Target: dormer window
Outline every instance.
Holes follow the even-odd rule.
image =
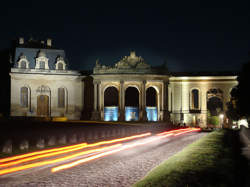
[[[60,56],[58,57],[57,58],[55,66],[57,67],[55,67],[57,71],[58,70],[66,70],[66,64],[63,57]]]
[[[26,69],[26,62],[24,61],[19,62],[21,63],[20,69],[21,68],[22,69]]]
[[[41,69],[45,69],[45,62],[44,61],[40,61],[39,68]]]
[[[47,58],[45,52],[41,50],[38,52],[38,54],[36,60],[36,64],[35,69],[47,70],[49,69],[48,62],[49,59]]]
[[[60,61],[60,63],[58,63],[58,70],[63,70],[63,65]]]
[[[29,67],[29,62],[26,57],[26,55],[25,57],[22,53],[19,58],[19,61],[17,63],[17,67],[21,69],[28,69]]]

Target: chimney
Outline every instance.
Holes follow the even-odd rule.
[[[49,37],[47,40],[47,47],[52,47],[52,41]]]
[[[19,39],[19,44],[22,45],[24,44],[24,39],[25,38],[21,37]]]

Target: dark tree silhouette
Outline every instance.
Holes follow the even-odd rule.
[[[236,100],[237,90],[238,92],[237,87],[234,87],[231,92],[230,95],[231,93],[231,97],[229,102],[225,104],[227,104],[227,109],[226,113],[227,117],[231,120],[238,120],[240,116],[239,113],[239,112],[236,105]]]
[[[232,90],[231,95],[232,105],[234,105],[236,111],[240,118],[241,117],[246,116],[246,117],[250,116],[250,61],[247,62],[247,63],[243,65],[238,77],[238,85]]]

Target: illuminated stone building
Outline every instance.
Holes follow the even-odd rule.
[[[10,74],[11,80],[11,101],[10,105],[11,109],[10,114],[12,116],[65,116],[71,119],[80,119],[83,106],[83,100],[82,96],[83,86],[82,77],[78,71],[69,70],[67,61],[65,59],[65,54],[64,50],[57,49],[53,48],[51,39],[49,39],[45,42],[43,41],[39,42],[32,40],[25,43],[23,38],[20,38],[17,47],[15,48],[14,61]]]
[[[158,68],[151,68],[151,66],[145,62],[143,58],[136,56],[135,52],[131,52],[130,56],[126,56],[114,65],[114,67],[109,67],[102,65],[97,61],[93,72],[94,92],[94,109],[92,119],[129,121],[136,120],[149,121],[167,120],[169,115],[167,108],[167,98],[169,77],[167,70],[161,74]]]
[[[52,47],[50,39],[45,42],[41,42],[38,46],[30,46],[31,42],[26,45],[21,37],[15,51],[14,63],[10,73],[11,79],[11,116],[48,116],[50,117],[65,116],[71,119],[87,119],[109,121],[171,121],[176,124],[183,123],[190,125],[206,126],[210,116],[221,116],[218,120],[225,121],[226,104],[230,99],[230,92],[233,87],[237,85],[237,76],[231,73],[170,73],[164,65],[157,67],[152,67],[141,57],[136,56],[135,52],[131,52],[129,56],[126,56],[112,66],[107,66],[103,65],[97,60],[92,73],[88,75],[75,71],[69,70],[64,51]]]
[[[94,94],[94,110],[91,119],[100,120],[114,121],[118,120],[123,121],[139,120],[146,121],[156,121],[171,120],[174,124],[184,123],[188,125],[193,125],[206,126],[207,122],[208,116],[220,116],[222,121],[226,120],[225,114],[226,108],[226,104],[230,99],[230,90],[237,85],[237,76],[230,73],[179,73],[170,73],[163,67],[154,68],[147,64],[144,59],[135,55],[135,52],[131,52],[130,56],[126,56],[118,62],[112,67],[103,66],[97,61],[93,72]]]

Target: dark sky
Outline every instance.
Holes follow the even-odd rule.
[[[123,56],[127,56],[131,50],[135,50],[138,56],[142,56],[150,65],[161,65],[165,59],[171,71],[224,71],[230,70],[237,71],[241,68],[241,64],[247,61],[249,52],[250,32],[250,26],[249,22],[250,14],[250,8],[247,1],[234,1],[234,3],[222,0],[220,1],[206,1],[207,3],[196,1],[177,1],[165,4],[154,9],[153,5],[146,7],[127,2],[116,7],[96,3],[95,8],[87,8],[86,5],[69,1],[66,3],[52,1],[48,3],[44,1],[34,1],[34,3],[24,3],[27,1],[21,1],[18,3],[9,2],[1,5],[0,49],[8,47],[12,39],[19,37],[23,37],[27,40],[31,37],[44,40],[48,37],[52,38],[53,43],[56,47],[65,49],[71,68],[76,69],[80,69],[91,70],[95,64],[95,60],[99,57],[101,63],[108,65],[116,62]]]

